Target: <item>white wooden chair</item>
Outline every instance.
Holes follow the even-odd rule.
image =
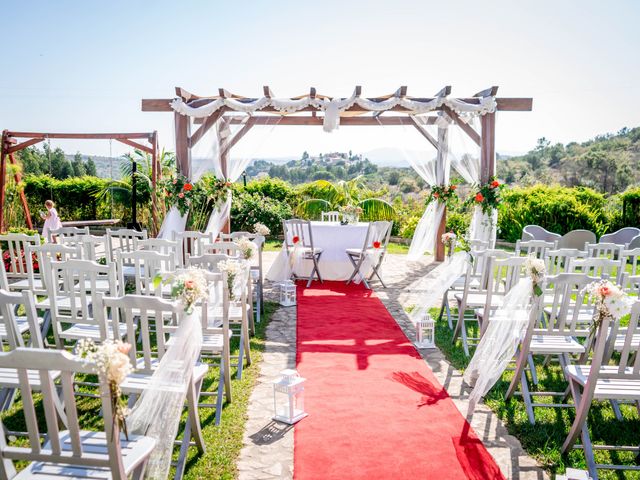
[[[171,240],[158,238],[152,238],[144,240],[135,240],[136,250],[154,251],[159,253],[173,255],[175,258],[175,263],[176,267],[181,266],[180,259],[181,250],[179,242]]]
[[[623,250],[621,256],[623,271],[619,281],[622,286],[628,293],[632,293],[638,290],[633,288],[631,280],[632,278],[640,276],[640,246],[639,248]]]
[[[197,231],[185,231],[183,232],[174,233],[173,240],[178,242],[181,250],[178,266],[182,266],[187,265],[187,261],[190,256],[201,256],[204,252],[202,247],[205,244],[214,242],[213,235]]]
[[[543,392],[539,391],[531,392],[525,370],[531,355],[557,356],[562,367],[566,367],[572,363],[571,355],[577,355],[585,357],[589,349],[589,341],[582,343],[577,339],[589,337],[589,327],[584,327],[584,323],[578,321],[583,312],[582,307],[586,302],[585,296],[582,290],[588,284],[598,279],[579,273],[564,273],[547,278],[547,283],[553,285],[554,293],[551,307],[546,313],[546,325],[540,324],[539,317],[533,317],[530,322],[525,335],[519,346],[519,353],[515,372],[506,395],[507,400],[515,395],[519,385],[525,405],[529,422],[535,425],[534,407],[567,407],[567,403],[540,403],[533,400],[533,396],[546,396],[566,398],[567,392]]]
[[[110,261],[115,261],[115,251],[131,252],[136,250],[136,242],[140,240],[145,240],[149,237],[146,230],[139,231],[132,229],[106,229],[107,247],[107,255]]]
[[[3,260],[5,264],[8,264],[7,279],[9,283],[9,289],[19,291],[29,287],[29,277],[37,278],[40,275],[35,275],[33,268],[33,262],[32,258],[28,258],[26,253],[27,247],[41,244],[41,239],[38,234],[30,235],[19,233],[8,233],[0,236],[0,243],[7,243],[3,253]]]
[[[34,297],[31,291],[25,289],[20,293],[14,293],[0,288],[0,350],[15,350],[16,348],[28,346],[35,348],[44,348],[43,341],[40,331],[41,320],[37,314]],[[0,411],[4,411],[10,408],[14,400],[16,391],[19,386],[19,379],[16,371],[5,369],[0,371]],[[29,344],[25,343],[24,337],[25,333],[29,333]],[[20,309],[25,311],[23,315],[18,316],[16,312]]]
[[[64,226],[58,229],[49,231],[47,241],[51,243],[54,236],[58,239],[63,236],[68,237],[66,238],[85,235],[89,235],[90,231],[88,226],[82,227],[64,227]]]
[[[380,268],[384,259],[391,233],[393,222],[385,221],[369,222],[369,224],[362,248],[350,248],[346,249],[346,254],[355,269],[346,283],[348,284],[359,276],[367,289],[371,289],[369,283],[375,275],[385,289],[386,287],[380,275]],[[370,268],[371,272],[367,273],[360,270],[364,268]]]
[[[443,315],[446,311],[448,326],[451,331],[454,327],[452,321],[451,310],[449,302],[450,293],[460,292],[464,290],[466,275],[466,273],[455,280],[451,287],[444,294],[438,321],[442,320]],[[474,240],[469,242],[470,250],[469,254],[472,258],[476,258],[489,247],[489,241]],[[474,260],[470,266],[472,270],[470,274],[473,280],[477,283],[482,271],[482,262]],[[473,282],[471,287],[474,287]]]
[[[12,351],[0,353],[0,371],[16,370],[23,406],[21,410],[28,430],[27,441],[13,446],[3,424],[0,434],[0,478],[9,480],[20,479],[107,478],[117,480],[142,479],[148,458],[155,446],[155,440],[147,437],[130,434],[127,441],[114,423],[109,384],[104,377],[100,381],[101,414],[104,426],[103,431],[81,430],[74,394],[74,375],[79,374],[93,374],[95,366],[64,351],[20,347]],[[54,406],[58,397],[54,380],[58,375],[66,413],[67,430],[60,430],[61,414]],[[43,413],[37,413],[35,407],[34,390],[41,394]],[[18,473],[14,462],[27,462],[26,467]],[[40,425],[46,425],[46,435],[41,434]],[[43,414],[45,419],[38,418]]]
[[[473,265],[468,265],[465,275],[464,287],[462,291],[454,295],[458,311],[458,318],[453,333],[453,343],[455,343],[460,336],[465,354],[469,357],[469,351],[470,341],[476,341],[480,338],[469,338],[467,332],[467,322],[478,322],[479,331],[483,331],[482,320],[476,316],[476,309],[485,307],[488,283],[488,276],[492,269],[492,263],[494,259],[501,258],[506,258],[511,255],[503,250],[490,249],[478,253],[473,263],[482,261],[482,272],[479,278],[475,278],[471,275],[474,270]],[[500,295],[496,294],[492,298],[492,300],[498,307],[501,301]]]
[[[59,238],[59,243],[70,247],[79,246],[82,250],[84,259],[98,262],[103,261],[110,264],[112,260],[112,255],[107,254],[109,248],[108,245],[108,239],[106,236],[90,235],[81,235],[69,237],[63,236]]]
[[[285,250],[289,258],[295,250],[299,251],[301,258],[305,260],[310,260],[313,264],[311,272],[308,277],[298,277],[294,271],[294,278],[297,279],[307,280],[307,287],[309,287],[314,279],[318,279],[321,283],[323,282],[318,265],[320,259],[323,252],[322,248],[314,247],[311,225],[309,221],[297,219],[291,219],[287,220],[283,220],[284,242]],[[297,238],[298,242],[294,243],[294,238]]]
[[[223,254],[232,257],[237,257],[241,256],[241,251],[237,244],[232,241],[218,241],[210,243],[207,243],[202,246],[202,254]]]
[[[27,245],[27,255],[33,258],[39,267],[39,270],[44,272],[50,270],[52,261],[65,261],[71,259],[83,259],[83,253],[79,246],[73,247],[61,244],[55,244],[50,243],[41,245]],[[40,275],[38,278],[31,274],[28,279],[28,289],[38,296],[44,296],[48,295],[45,283],[48,277],[47,275]]]
[[[597,464],[593,453],[595,449],[635,451],[639,451],[637,444],[630,447],[593,445],[588,426],[590,408],[594,401],[631,401],[640,409],[640,357],[637,353],[640,330],[638,323],[640,316],[640,302],[634,302],[629,323],[623,341],[618,365],[608,365],[606,356],[607,344],[607,334],[611,322],[609,318],[604,319],[598,332],[590,365],[581,364],[565,366],[565,372],[575,404],[575,416],[569,433],[562,447],[562,453],[566,454],[574,445],[580,436],[583,444],[579,447],[584,451],[586,461],[591,479],[598,480],[598,469],[619,470],[640,470],[640,466],[607,465]]]
[[[115,257],[115,261],[120,294],[124,294],[127,280],[132,280],[135,290],[135,294],[142,295],[153,295],[158,296],[169,295],[170,291],[169,287],[154,283],[155,278],[158,274],[174,272],[176,268],[175,261],[176,257],[172,254],[163,254],[155,251],[143,250],[138,250],[131,252],[117,251]]]
[[[569,266],[568,273],[583,273],[590,276],[605,279],[609,279],[618,284],[618,280],[621,277],[623,269],[621,260],[614,260],[610,258],[602,257],[589,257],[585,258],[572,260]]]
[[[613,243],[606,243],[602,242],[595,244],[587,244],[587,257],[606,258],[616,260],[620,260],[621,252],[625,249],[624,245],[620,245]]]
[[[38,303],[38,307],[48,309],[50,312],[54,336],[57,348],[64,348],[66,341],[76,342],[81,339],[90,338],[98,343],[110,338],[120,338],[126,333],[126,326],[105,318],[101,316],[100,309],[94,310],[93,306],[102,294],[117,294],[117,288],[115,264],[102,265],[86,260],[69,260],[62,262],[51,262],[50,280],[47,281],[48,299]],[[106,280],[108,284],[108,290],[102,290],[99,284],[100,280]],[[62,279],[59,283],[54,281],[55,277]]]
[[[548,250],[554,250],[557,242],[550,242],[543,240],[529,240],[527,241],[519,240],[516,242],[515,255],[522,255],[527,256],[534,255],[537,257],[535,258],[544,259]]]
[[[321,221],[326,222],[340,222],[341,215],[340,212],[336,211],[329,211],[327,212],[322,212],[321,215]]]
[[[133,405],[136,399],[150,386],[152,375],[169,347],[170,337],[177,329],[184,314],[183,305],[156,297],[139,295],[126,295],[122,297],[105,297],[100,299],[98,305],[106,317],[109,311],[112,318],[121,318],[126,329],[126,338],[135,338],[137,325],[139,324],[142,341],[137,344],[133,341],[129,354],[135,369],[120,385],[123,394],[130,395],[129,404]],[[175,478],[181,478],[184,472],[190,440],[194,441],[200,453],[206,451],[198,410],[198,400],[204,379],[208,371],[208,366],[198,361],[194,367],[187,391],[186,397],[188,416],[181,443]],[[150,325],[153,320],[156,329],[151,332]]]
[[[564,249],[547,250],[545,257],[546,275],[554,275],[569,271],[571,262],[576,259],[585,258],[587,255],[586,251],[568,248],[562,248]]]

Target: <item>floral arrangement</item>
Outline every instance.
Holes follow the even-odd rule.
[[[218,268],[221,273],[227,273],[227,284],[229,292],[229,297],[231,301],[235,300],[235,286],[236,278],[241,274],[246,267],[246,260],[241,260],[227,259],[229,260],[224,260],[218,263]]]
[[[232,182],[212,175],[206,175],[197,184],[197,194],[205,196],[208,202],[213,203],[215,208],[219,208],[227,200],[229,192],[232,190]]]
[[[595,303],[595,310],[593,320],[591,327],[592,336],[600,326],[603,320],[608,317],[614,319],[619,319],[630,312],[631,308],[631,302],[629,298],[620,287],[607,280],[599,280],[588,284],[580,293]]]
[[[269,228],[265,225],[259,222],[258,222],[254,224],[254,233],[265,237],[269,235],[271,232]]]
[[[452,232],[447,232],[441,235],[441,242],[444,244],[448,251],[448,256],[452,256],[457,238],[456,234],[451,231]]]
[[[241,251],[244,259],[249,260],[254,256],[256,248],[256,244],[252,241],[246,237],[241,237],[233,242],[238,246]]]
[[[495,177],[491,177],[488,183],[479,185],[477,186],[475,195],[469,198],[468,203],[480,206],[484,214],[491,214],[492,210],[498,207],[502,200],[501,195],[502,190],[505,188],[505,185],[500,183]]]
[[[3,260],[5,272],[13,272],[13,267],[11,261],[11,257],[10,252],[6,251],[3,254]],[[38,260],[36,252],[33,252],[31,262],[32,260],[33,273],[40,273]],[[26,271],[27,263],[25,254],[24,250],[20,250],[20,260],[23,266],[24,267],[22,271]]]
[[[543,293],[542,286],[541,286],[544,280],[546,272],[546,268],[544,260],[538,258],[533,254],[528,256],[527,260],[525,262],[525,271],[528,276],[532,279],[533,285],[533,291],[536,296],[541,296]]]
[[[165,194],[165,201],[169,207],[176,207],[182,216],[188,213],[192,203],[195,193],[193,184],[189,182],[187,178],[181,175],[179,175],[165,181],[163,186]]]
[[[427,205],[434,201],[437,201],[445,204],[446,205],[451,205],[457,201],[458,197],[456,193],[457,185],[453,184],[448,185],[433,185],[430,192],[426,202]]]
[[[122,396],[120,385],[129,374],[133,372],[133,367],[128,355],[131,345],[120,341],[114,341],[108,340],[98,346],[94,343],[92,339],[83,339],[78,342],[75,354],[79,357],[91,363],[95,363],[98,374],[107,380],[111,396],[111,405],[115,422],[128,440],[128,433],[125,418],[130,413]]]
[[[198,302],[208,298],[209,290],[209,286],[205,276],[205,272],[201,269],[193,268],[187,270],[177,275],[172,274],[164,279],[159,273],[154,279],[154,287],[156,288],[162,283],[171,285],[171,295],[172,299],[180,301],[184,307],[185,312],[189,314],[192,313],[194,305]]]

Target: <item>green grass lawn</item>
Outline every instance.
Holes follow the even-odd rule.
[[[203,408],[199,409],[204,438],[207,449],[204,454],[200,454],[195,446],[189,449],[186,470],[184,478],[188,480],[213,479],[225,480],[237,478],[236,464],[242,445],[242,440],[249,398],[259,374],[259,365],[262,359],[266,326],[271,316],[278,306],[274,303],[265,303],[265,313],[261,318],[261,323],[256,324],[256,334],[251,340],[252,365],[244,368],[241,381],[236,378],[236,361],[232,359],[232,386],[233,402],[224,405],[220,425],[215,427],[215,408]],[[94,429],[102,428],[102,420],[98,413],[100,409],[99,399],[84,397],[76,397],[81,428]],[[13,431],[26,431],[19,395],[11,409],[2,413],[1,418],[6,428]],[[211,367],[205,380],[203,390],[213,391],[218,383],[219,371],[218,367]],[[41,399],[38,394],[34,393],[41,431],[46,431]],[[232,343],[232,355],[237,355],[238,351],[237,337]],[[215,403],[215,397],[202,397],[201,401],[208,403]],[[25,444],[26,439],[18,437],[15,444]],[[182,420],[181,432],[186,418],[186,410]],[[174,449],[176,459],[178,447]],[[16,465],[24,467],[25,463]],[[172,471],[169,478],[174,477]]]
[[[485,402],[505,424],[509,432],[518,438],[526,452],[542,464],[544,468],[553,473],[563,473],[567,467],[586,469],[586,464],[581,450],[573,450],[567,455],[561,455],[560,450],[574,418],[574,410],[566,408],[535,408],[536,425],[531,425],[528,420],[523,402],[519,396],[507,402],[504,397],[512,376],[512,372],[505,372],[502,378],[487,395]],[[622,405],[621,409],[625,420],[621,422],[616,419],[610,404],[603,402],[594,402],[591,408],[589,422],[591,438],[594,444],[625,445],[638,445],[640,441],[640,420],[636,409],[629,405]],[[455,368],[464,371],[469,362],[463,351],[461,342],[452,345],[452,334],[444,317],[442,321],[437,323],[436,334],[436,343],[448,360]],[[541,358],[536,358],[537,372],[539,380],[538,391],[563,391],[566,387],[559,364],[555,363],[543,368]],[[636,465],[635,454],[628,452],[616,452],[596,451],[596,463],[607,463]],[[640,479],[640,472],[618,472],[602,470],[598,472],[601,479]],[[468,330],[471,336],[477,336],[476,324],[471,324]],[[537,397],[538,401],[550,402],[550,397]],[[434,308],[431,313],[436,319],[439,312]]]
[[[407,254],[409,249],[408,245],[399,244],[390,242],[387,248],[387,252],[391,254]],[[280,251],[282,247],[282,241],[276,240],[268,240],[264,246],[264,251]]]

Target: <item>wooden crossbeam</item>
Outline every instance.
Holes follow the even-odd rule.
[[[439,151],[439,144],[437,140],[432,136],[414,116],[409,116],[409,117],[413,123],[415,128]]]
[[[496,98],[498,111],[532,111],[533,98]],[[173,110],[170,105],[172,99],[143,99],[141,102],[141,110],[145,112],[172,112]],[[202,98],[190,102],[190,106],[196,107],[208,104],[214,100],[210,98]],[[478,104],[481,97],[472,97],[470,98],[461,98],[462,101],[473,104]],[[269,113],[280,114],[279,111],[270,106],[268,106],[261,110],[261,113]],[[355,105],[346,111],[355,112],[367,113],[368,112],[357,105]],[[396,106],[388,111],[411,113],[402,106]],[[318,110],[314,107],[310,106],[300,111],[303,112],[310,112]],[[414,98],[414,100],[427,102],[433,100],[433,97],[429,98]],[[379,100],[376,97],[369,100]],[[315,93],[315,88],[310,91]],[[309,96],[314,98],[315,94]]]
[[[114,140],[140,150],[146,153],[150,154],[154,153],[152,148],[138,143],[128,139],[122,138],[119,138]]]
[[[407,87],[405,86],[400,86],[393,95],[394,97],[398,98],[402,98],[406,96],[407,91]],[[377,118],[385,112],[381,111],[378,111],[373,114],[374,118]]]
[[[12,154],[16,152],[24,149],[28,147],[44,141],[44,139],[42,138],[34,138],[18,144],[14,145],[7,149],[7,154]]]
[[[458,114],[447,106],[443,106],[442,111],[446,113],[471,139],[479,146],[481,146],[481,136],[468,124],[461,119]]]
[[[145,139],[149,140],[153,137],[153,133],[149,132],[139,133],[52,133],[30,132],[19,132],[7,131],[7,136],[17,138],[50,139],[114,139],[114,140],[123,138],[130,139]]]
[[[253,125],[272,125],[276,124],[279,126],[323,126],[323,116],[284,116],[278,117],[270,115],[256,115],[251,118]],[[412,126],[414,125],[409,115],[404,116],[393,116],[381,117],[376,119],[371,116],[351,117],[345,117],[341,118],[341,126],[378,126],[382,125],[387,126]],[[236,125],[244,121],[234,118],[230,118],[228,123]],[[427,125],[435,124],[436,117],[427,117]],[[198,123],[197,119],[195,123]]]

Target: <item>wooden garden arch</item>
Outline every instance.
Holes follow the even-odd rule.
[[[155,186],[161,174],[158,156],[158,136],[156,131],[141,133],[54,133],[32,132],[18,132],[3,130],[0,145],[0,230],[5,231],[4,213],[7,159],[13,166],[18,163],[15,157],[16,152],[49,139],[68,139],[85,140],[92,139],[115,140],[151,155],[152,159],[152,217],[155,230],[157,231],[157,216]],[[24,192],[20,190],[20,200],[25,213],[26,222],[29,229],[34,229],[31,216]],[[21,173],[16,171],[14,178],[16,183],[21,182]],[[146,141],[148,145],[139,142]]]
[[[177,164],[179,172],[188,177],[190,173],[190,160],[191,150],[215,123],[220,119],[231,124],[244,122],[243,126],[225,146],[221,153],[221,168],[226,177],[230,149],[255,125],[273,125],[274,116],[281,116],[277,125],[294,125],[323,126],[323,118],[319,109],[311,105],[292,115],[284,115],[270,105],[256,112],[246,122],[239,119],[230,108],[223,106],[206,118],[193,120],[193,126],[198,128],[192,133],[192,122],[190,117],[175,112],[171,106],[172,99],[142,99],[142,112],[174,112]],[[367,115],[370,111],[355,104],[341,113],[340,126],[383,126],[406,125],[414,127],[440,152],[439,146],[447,141],[447,128],[438,128],[438,135],[435,139],[412,115],[411,111],[399,105],[382,112]],[[480,115],[480,133],[462,120],[458,114],[445,104],[433,110],[438,115],[447,115],[454,122],[481,148],[481,182],[486,183],[495,173],[495,138],[496,112]],[[219,89],[217,96],[200,97],[177,86],[175,90],[178,98],[192,107],[201,107],[221,98],[231,98],[238,101],[255,101],[256,99],[232,94],[224,89]],[[496,98],[497,111],[532,111],[532,98]],[[457,99],[470,104],[479,104],[482,99],[490,96],[495,98],[499,87],[494,86],[479,92],[471,97]],[[408,87],[402,86],[390,95],[367,99],[374,102],[381,102],[392,97],[406,97]],[[411,99],[427,103],[437,97],[447,97],[451,92],[451,86],[446,86],[433,97]],[[444,247],[440,242],[436,242],[436,260],[442,261],[444,257]],[[276,98],[269,86],[264,86],[263,92],[265,98]],[[438,237],[445,232],[446,218],[445,214],[439,227]],[[426,124],[436,124],[438,116],[428,116]],[[311,88],[308,96],[315,99],[317,94],[315,88]],[[355,95],[360,97],[361,87],[355,88]],[[231,227],[228,221],[226,231]]]

